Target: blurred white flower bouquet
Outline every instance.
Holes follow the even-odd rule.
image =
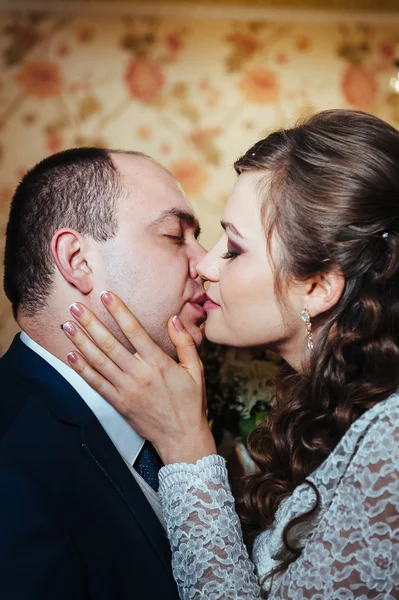
[[[208,415],[219,451],[225,457],[229,456],[233,446],[238,450],[241,462],[244,466],[246,471],[252,467],[245,448],[248,435],[261,420],[266,417],[275,396],[275,384],[276,376],[281,360],[278,356],[262,349],[239,349],[215,345],[206,341],[201,353],[204,364],[207,387],[208,409]]]

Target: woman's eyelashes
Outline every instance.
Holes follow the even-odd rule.
[[[224,259],[232,259],[237,257],[238,255],[238,253],[236,252],[229,251],[223,254],[222,254],[221,258]]]
[[[222,254],[221,258],[224,259],[228,260],[229,259],[233,259],[240,255],[241,253],[240,249],[236,247],[234,247],[230,244],[228,244],[227,252],[223,254]]]

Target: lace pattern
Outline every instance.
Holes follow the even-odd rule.
[[[231,495],[224,458],[214,455],[201,460],[195,465],[183,464],[164,467],[160,472],[160,487],[159,491],[164,515],[168,515],[167,529],[172,549],[172,565],[174,576],[177,581],[181,598],[187,599],[208,598],[212,600],[219,598],[231,599],[238,598],[247,599],[259,596],[259,588],[253,565],[250,561],[243,542],[239,519],[234,507],[234,499]],[[234,579],[233,587],[230,579]]]
[[[321,502],[312,520],[293,528],[291,542],[303,548],[302,554],[283,575],[264,587],[268,598],[274,600],[326,600],[330,599],[351,600],[367,599],[388,600],[399,599],[399,395],[394,395],[372,408],[353,424],[334,451],[309,478],[319,491]],[[262,533],[255,542],[252,563],[247,554],[229,485],[224,458],[214,455],[198,461],[196,465],[180,464],[165,466],[160,472],[160,497],[172,551],[172,567],[182,599],[253,599],[262,597],[259,583],[281,558],[283,552],[282,533],[287,523],[314,505],[315,493],[307,483],[300,486],[279,506],[274,527]]]

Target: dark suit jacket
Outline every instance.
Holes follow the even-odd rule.
[[[90,409],[64,378],[44,360],[17,338],[0,362],[0,600],[79,600],[83,599],[114,600],[155,599],[178,600],[178,593],[171,573],[169,545],[163,528],[115,447]]]

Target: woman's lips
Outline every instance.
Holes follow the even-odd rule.
[[[208,298],[204,304],[203,307],[206,312],[214,309],[220,308],[220,305],[214,302],[210,299]]]

